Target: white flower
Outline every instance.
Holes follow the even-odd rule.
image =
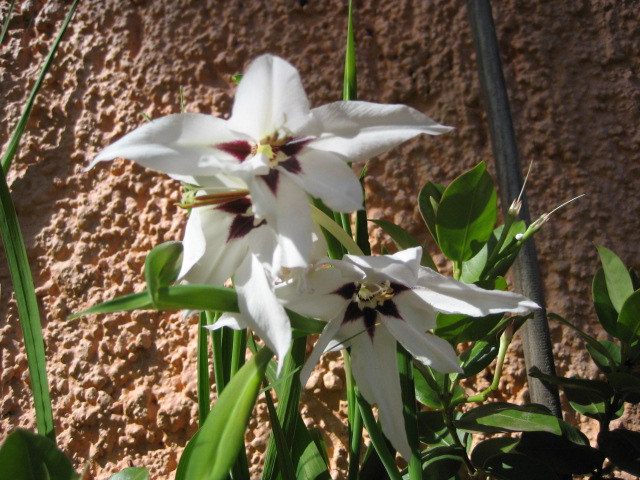
[[[449,343],[427,332],[436,327],[436,313],[455,313],[477,316],[506,312],[525,313],[539,307],[535,303],[518,294],[499,291],[487,291],[473,285],[464,284],[419,265],[423,249],[416,247],[388,256],[366,257],[347,255],[340,261],[330,261],[310,275],[307,282],[312,293],[300,296],[283,288],[277,292],[289,309],[318,318],[328,319],[328,323],[301,373],[301,379],[304,384],[322,353],[334,349],[350,347],[353,374],[360,390],[367,401],[377,404],[383,430],[396,449],[406,458],[411,456],[404,426],[400,383],[396,357],[396,341],[400,342],[406,350],[420,362],[442,372],[461,372],[455,352]]]
[[[305,258],[309,258],[312,242],[307,194],[321,199],[334,211],[349,212],[362,208],[362,193],[360,183],[346,162],[363,160],[383,152],[421,133],[440,134],[450,130],[411,108],[400,105],[385,105],[363,102],[337,102],[311,110],[298,73],[290,64],[278,57],[263,55],[251,64],[239,85],[231,116],[228,120],[202,114],[185,113],[167,116],[143,125],[102,151],[90,165],[120,157],[131,159],[145,166],[168,174],[174,178],[205,187],[215,186],[219,183],[216,176],[221,173],[240,179],[251,194],[256,220],[266,219],[282,240],[277,243],[283,245],[287,242]]]

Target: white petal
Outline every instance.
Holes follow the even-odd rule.
[[[434,335],[428,334],[423,331],[416,329],[411,322],[391,317],[381,316],[383,324],[388,328],[391,333],[405,348],[409,353],[422,363],[435,369],[443,373],[458,372],[462,372],[461,368],[458,364],[456,354],[452,346],[444,340]]]
[[[263,55],[251,63],[242,79],[238,88],[229,124],[230,128],[248,135],[257,140],[274,133],[279,129],[285,126],[291,130],[295,130],[300,125],[307,122],[309,115],[309,107],[308,100],[298,73],[294,67],[281,58],[269,55]]]
[[[344,311],[345,305],[351,300],[332,293],[345,283],[339,270],[332,268],[324,268],[309,275],[306,280],[304,291],[300,291],[298,285],[292,283],[279,286],[276,291],[286,307],[303,315],[325,320],[333,319],[339,312]]]
[[[539,307],[536,303],[517,293],[493,290],[485,290],[473,285],[465,284],[449,277],[444,276],[430,269],[423,267],[420,270],[418,285],[424,288],[417,287],[412,290],[424,301],[429,304],[438,311],[445,313],[458,313],[478,317],[496,313],[510,312],[521,314],[527,313]]]
[[[420,266],[419,262],[421,257],[422,251],[421,247],[416,247],[400,251],[393,255],[375,256],[365,256],[345,255],[343,258],[344,262],[349,262],[359,267],[366,272],[369,280],[374,281],[378,281],[391,280],[406,286],[412,286],[416,283]]]
[[[236,272],[235,281],[240,312],[245,315],[247,324],[257,333],[272,351],[279,357],[279,370],[291,344],[291,327],[289,319],[284,309],[274,294],[272,284],[260,262],[255,255],[251,255],[245,259]]]
[[[439,124],[420,112],[404,105],[386,105],[357,101],[332,103],[312,110],[313,122],[309,123],[309,133],[302,129],[300,135],[317,134],[316,129],[322,132],[322,136],[309,144],[307,148],[329,151],[342,155],[350,161],[366,160],[422,133],[436,135],[448,132],[451,128]]]
[[[228,241],[229,229],[234,216],[214,208],[200,207],[192,209],[188,220],[183,241],[184,249],[184,257],[179,277],[189,283],[222,285],[233,274],[248,254],[249,246],[249,236]]]
[[[329,343],[333,340],[341,325],[342,319],[342,315],[339,315],[327,323],[311,354],[305,363],[300,373],[300,380],[303,387],[305,386],[309,377]]]
[[[102,151],[93,161],[87,169],[94,167],[98,162],[112,160],[119,157],[130,159],[148,168],[179,177],[188,177],[212,175],[220,170],[219,166],[213,163],[209,166],[200,166],[200,162],[203,157],[215,158],[221,153],[212,146],[216,143],[230,141],[238,138],[229,131],[226,121],[209,115],[188,113],[165,116],[147,123],[126,135]]]
[[[373,342],[368,334],[361,335],[351,342],[351,358],[353,375],[362,394],[368,402],[377,404],[383,432],[399,452],[408,460],[411,455],[411,450],[407,439],[404,420],[400,381],[397,364],[396,349],[396,341],[383,325],[375,328]]]
[[[351,212],[363,208],[363,194],[361,185],[357,177],[341,158],[328,152],[320,152],[313,150],[306,150],[297,157],[301,165],[302,171],[297,173],[284,172],[305,191],[314,197],[322,199],[325,204],[334,211],[345,212]]]
[[[249,327],[248,326],[245,316],[239,313],[224,312],[218,319],[214,324],[204,326],[210,330],[217,330],[223,327],[227,327],[236,330],[241,330]]]

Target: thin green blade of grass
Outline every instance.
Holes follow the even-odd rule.
[[[4,44],[4,39],[8,30],[9,25],[10,21],[14,8],[15,4],[15,0],[12,0],[7,11],[5,18],[3,22],[2,30],[0,34],[0,45]]]
[[[19,318],[24,339],[31,381],[33,398],[35,407],[37,432],[55,441],[55,435],[51,402],[48,386],[44,343],[36,295],[27,255],[17,216],[4,173],[0,171],[0,231],[15,293]]]
[[[64,21],[52,46],[37,79],[35,83],[12,135],[7,148],[0,160],[5,175],[10,167],[19,145],[21,139],[24,132],[37,95],[42,85],[44,79],[53,61],[55,54],[80,0],[75,0],[72,5]],[[4,23],[9,23],[7,19]]]

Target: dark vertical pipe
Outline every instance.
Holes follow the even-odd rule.
[[[487,113],[493,152],[495,157],[498,174],[502,207],[505,213],[514,199],[518,197],[523,184],[518,151],[504,79],[492,14],[489,0],[467,0],[468,12],[478,64],[481,86]],[[544,307],[535,313],[534,318],[528,320],[522,330],[523,345],[527,370],[535,366],[547,374],[555,374],[552,349],[547,320],[541,280],[534,240],[530,239],[524,244],[521,252],[513,268],[513,277],[516,289]],[[531,401],[545,405],[557,416],[561,418],[561,410],[557,388],[546,385],[536,378],[528,377]],[[522,218],[529,224],[530,220],[526,195],[523,195]]]

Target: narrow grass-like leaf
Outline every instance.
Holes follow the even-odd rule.
[[[70,9],[46,58],[39,75],[32,89],[28,99],[22,111],[21,116],[13,132],[6,150],[0,160],[3,170],[6,174],[17,151],[20,141],[25,129],[37,95],[41,87],[45,77],[53,61],[57,49],[72,18],[79,1],[75,0],[72,4]]]
[[[0,46],[4,43],[4,39],[9,26],[12,15],[15,5],[15,0],[11,0],[11,2],[8,8],[4,18],[3,23],[2,30],[0,34]]]
[[[417,405],[413,375],[412,357],[399,343],[397,347],[398,367],[400,378],[404,417],[405,429],[408,441],[411,448],[411,457],[408,466],[409,480],[422,480],[422,463],[420,457],[420,444],[417,415]]]
[[[280,476],[284,480],[295,480],[296,478],[290,448],[284,433],[273,402],[270,391],[266,391],[265,396],[271,423],[273,444],[276,452],[276,458],[278,463]]]
[[[17,216],[4,173],[0,171],[0,230],[15,294],[21,328],[24,339],[36,416],[37,431],[41,434],[55,440],[53,416],[47,378],[45,349],[37,300],[26,251]]]
[[[197,385],[198,403],[198,418],[200,427],[203,425],[210,410],[210,391],[211,389],[209,371],[209,356],[208,341],[209,335],[207,331],[204,327],[208,325],[207,315],[204,311],[199,314],[198,337],[197,360],[197,372],[198,381]]]
[[[210,412],[205,423],[198,433],[189,443],[193,443],[184,464],[181,460],[176,478],[180,480],[224,480],[233,465],[243,444],[245,431],[248,420],[256,400],[266,367],[273,354],[269,349],[264,348],[242,367],[229,383]]]

